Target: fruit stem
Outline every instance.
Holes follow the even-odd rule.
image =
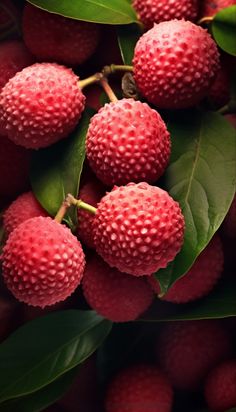
[[[61,223],[67,211],[70,207],[72,205],[71,202],[69,195],[67,195],[57,213],[54,219],[56,221],[59,223]]]
[[[100,84],[103,88],[106,94],[111,102],[117,102],[118,100],[115,94],[109,84],[106,78],[101,78],[99,84],[100,82]]]
[[[103,76],[103,74],[101,73],[95,73],[95,74],[89,77],[82,80],[78,81],[78,84],[81,90],[86,87],[92,84],[97,83],[100,81]]]
[[[212,22],[213,20],[213,16],[206,16],[202,18],[196,23],[199,25],[204,24],[208,24]]]
[[[86,203],[79,199],[76,199],[73,195],[69,194],[68,193],[67,198],[70,203],[70,205],[73,205],[81,209],[85,210],[90,213],[95,214],[97,210],[97,209],[89,204]]]
[[[106,76],[107,76],[118,71],[127,72],[133,72],[133,66],[127,65],[118,65],[112,64],[108,66],[104,66],[103,70],[102,71],[105,77]]]

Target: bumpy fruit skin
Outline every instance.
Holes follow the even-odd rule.
[[[208,16],[213,16],[221,10],[227,7],[234,5],[236,5],[236,0],[204,0],[202,3],[201,12],[201,16],[205,17]]]
[[[171,412],[173,400],[173,391],[167,379],[161,370],[154,366],[143,364],[139,364],[123,370],[115,376],[108,387],[105,399],[105,412],[158,412]]]
[[[69,69],[55,63],[37,63],[24,69],[11,78],[2,90],[0,97],[0,113],[1,121],[0,125],[10,139],[19,145],[29,148],[37,149],[48,146],[67,136],[75,127],[81,116],[84,106],[85,97],[78,86],[78,77]]]
[[[5,196],[11,198],[16,196],[25,190],[27,190],[29,186],[29,176],[31,156],[31,151],[19,146],[17,146],[7,138],[4,136],[0,136],[0,197]]]
[[[183,19],[191,21],[195,21],[198,15],[198,0],[176,0],[173,4],[173,0],[133,0],[133,6],[136,10],[140,19],[147,29],[152,27],[154,23],[159,23],[165,21],[176,19]]]
[[[223,223],[223,227],[225,234],[229,237],[235,238],[236,236],[236,193],[232,202],[229,210],[227,214]]]
[[[31,218],[39,216],[44,216],[45,218],[48,214],[42,207],[35,197],[33,192],[28,192],[21,195],[14,201],[10,205],[5,212],[3,216],[3,224],[6,234],[9,235],[18,225]]]
[[[231,343],[228,335],[219,322],[214,320],[202,320],[198,321],[193,321],[177,322],[165,325],[160,335],[159,344],[157,347],[157,357],[164,370],[169,378],[172,385],[179,389],[186,390],[197,390],[200,385],[214,365],[230,356],[231,350]]]
[[[219,365],[213,369],[207,378],[205,385],[205,397],[210,411],[217,412],[224,412],[236,406],[236,360],[230,360]]]
[[[178,303],[186,303],[200,298],[208,294],[213,288],[222,274],[224,259],[222,243],[218,235],[215,235],[208,245],[199,256],[189,271],[172,286],[162,299],[169,302]],[[156,293],[160,294],[160,288],[159,283],[153,275],[148,280]]]
[[[97,252],[110,266],[115,267],[122,272],[128,273],[136,276],[145,275],[150,275],[159,269],[165,267],[176,255],[179,252],[183,242],[184,228],[184,219],[179,204],[172,199],[167,192],[157,187],[151,186],[146,183],[141,183],[137,184],[131,183],[125,186],[114,187],[112,191],[104,196],[98,205],[94,223],[94,241]]]
[[[89,58],[94,52],[98,44],[100,37],[100,26],[96,24],[71,19],[42,10],[27,3],[24,10],[23,19],[23,37],[26,45],[35,56],[42,61],[55,61],[70,66],[75,66],[81,64]]]
[[[148,309],[153,299],[153,293],[150,287],[144,278],[138,278],[122,273],[106,264],[102,259],[95,255],[89,262],[87,262],[82,282],[83,292],[86,300],[92,308],[98,312],[102,316],[114,322],[125,322],[137,319],[142,313]]]
[[[107,104],[91,119],[86,141],[86,151],[89,164],[100,180],[109,186],[126,184],[131,181],[134,182],[146,181],[151,183],[156,181],[163,173],[168,164],[170,153],[170,136],[165,124],[160,115],[146,104],[130,98]]]
[[[28,66],[34,63],[34,59],[30,52],[28,51],[23,42],[16,40],[9,40],[4,42],[0,43],[0,91],[7,82],[11,78],[19,71]]]
[[[85,263],[84,254],[80,243],[67,227],[58,223],[49,217],[36,217],[26,221],[21,224],[11,233],[3,250],[2,259],[3,277],[6,284],[9,289],[17,299],[30,305],[35,306],[44,307],[66,299],[75,289],[80,283],[83,274]]]
[[[216,44],[207,31],[196,25],[188,21],[180,20],[172,20],[157,24],[140,38],[136,44],[133,62],[135,80],[140,91],[147,101],[161,108],[172,109],[177,109],[190,107],[198,103],[202,98],[206,96],[219,68],[219,55]]]

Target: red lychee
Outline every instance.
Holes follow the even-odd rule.
[[[219,70],[215,79],[209,91],[208,96],[207,96],[213,108],[217,109],[222,107],[228,103],[230,99],[230,81],[228,71],[222,64]]]
[[[17,299],[33,306],[44,307],[66,299],[75,289],[80,283],[82,277],[85,264],[84,254],[80,243],[67,227],[58,223],[49,217],[35,217],[24,222],[17,227],[10,235],[3,249],[2,259],[3,277],[6,284],[9,289]]]
[[[140,91],[147,100],[160,108],[175,109],[185,108],[193,106],[206,96],[219,68],[219,55],[216,44],[207,31],[196,25],[188,21],[180,20],[173,20],[157,24],[150,30],[141,36],[136,45],[133,62],[135,80]]]
[[[1,127],[5,132],[9,138],[19,145],[29,148],[39,148],[48,146],[67,136],[75,127],[81,116],[84,106],[84,102],[85,98],[78,85],[78,78],[72,71],[72,70],[54,63],[37,63],[24,69],[9,80],[3,89],[0,95],[0,107]]]
[[[112,191],[104,196],[98,205],[94,221],[94,242],[97,251],[101,256],[110,266],[115,267],[122,272],[128,273],[136,276],[143,275],[150,275],[159,269],[164,267],[175,258],[176,254],[180,251],[183,242],[184,226],[184,219],[179,204],[172,199],[167,192],[157,187],[151,186],[146,183],[141,183],[137,184],[131,183],[125,186],[114,187]]]
[[[81,209],[78,209],[78,223],[77,236],[87,247],[91,248],[95,248],[94,242],[93,225],[94,220],[95,216],[92,214],[90,214],[85,211]],[[95,207],[96,207],[98,203],[102,197],[105,193],[105,189],[103,185],[95,178],[93,178],[82,186],[79,193],[79,199]]]
[[[114,377],[108,388],[105,400],[105,411],[107,412],[171,412],[173,401],[173,391],[167,379],[161,370],[154,366],[143,364],[139,364],[123,370]]]
[[[69,66],[75,66],[81,64],[89,58],[94,52],[98,44],[100,37],[100,25],[67,18],[57,14],[50,13],[27,3],[24,10],[23,19],[23,35],[26,45],[33,54],[42,61],[48,61],[62,63]]]
[[[191,21],[195,21],[198,15],[198,11],[199,7],[198,0],[175,0],[173,3],[173,0],[133,0],[133,6],[136,10],[138,14],[139,18],[146,27],[147,28],[151,28],[154,23],[159,23],[165,21],[176,19],[183,19]]]
[[[31,151],[19,146],[17,146],[7,138],[4,136],[0,136],[0,197],[5,196],[11,198],[16,196],[23,191],[28,189],[29,185],[29,175],[31,155]]]
[[[85,298],[91,307],[95,310],[102,316],[114,322],[125,322],[137,319],[143,312],[147,310],[151,303],[153,298],[152,290],[144,278],[138,278],[122,273],[106,264],[102,259],[95,255],[91,260],[87,263],[82,282],[82,285]]]
[[[236,0],[205,0],[202,2],[201,11],[201,16],[205,17],[212,16],[213,16],[221,10],[230,6],[235,5],[236,5]]]
[[[232,238],[236,237],[236,194],[235,194],[229,210],[224,220],[223,224],[223,228],[225,233],[228,237],[232,237]]]
[[[33,64],[34,60],[32,55],[30,53],[26,48],[23,42],[16,40],[10,40],[0,43],[0,91],[10,78],[12,78],[17,72],[30,65]]]
[[[199,256],[189,271],[172,286],[162,299],[163,300],[175,303],[186,303],[202,297],[209,293],[215,285],[222,273],[224,258],[222,244],[218,235],[215,235],[208,245]],[[160,288],[158,280],[152,275],[148,280],[156,293],[160,294]]]
[[[168,164],[170,153],[170,136],[165,124],[160,115],[145,103],[131,99],[123,99],[116,102],[107,104],[99,110],[99,111],[91,120],[87,135],[86,144],[86,151],[88,160],[91,167],[101,181],[110,186],[125,184],[131,181],[138,182],[142,181],[155,182],[163,173]]]
[[[230,360],[219,365],[211,371],[207,378],[205,386],[205,397],[210,411],[217,412],[224,412],[232,408],[236,407],[236,360]]]
[[[214,365],[230,356],[231,348],[231,342],[228,335],[219,321],[211,320],[194,321],[176,322],[165,325],[160,335],[159,344],[156,349],[157,357],[164,370],[169,378],[172,385],[179,389],[186,390],[196,390]]]
[[[10,205],[5,212],[3,216],[3,224],[6,234],[9,235],[18,225],[31,218],[39,216],[44,216],[45,218],[48,214],[42,207],[32,192],[28,192],[21,195],[14,201]]]

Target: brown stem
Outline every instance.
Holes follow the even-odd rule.
[[[100,84],[103,88],[108,97],[111,102],[117,102],[118,100],[115,94],[109,84],[106,78],[102,78],[99,83],[100,83]]]
[[[212,16],[204,16],[206,17],[202,17],[197,23],[199,25],[204,24],[208,24],[212,22],[214,17]]]
[[[92,84],[97,83],[98,83],[103,76],[103,74],[101,73],[95,73],[95,74],[85,79],[81,80],[80,79],[78,83],[81,90],[86,87]]]

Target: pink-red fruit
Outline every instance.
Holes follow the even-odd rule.
[[[230,99],[230,82],[229,75],[228,71],[225,66],[221,65],[220,70],[219,70],[215,79],[209,91],[208,96],[207,96],[210,102],[212,107],[216,109],[222,107],[228,103]]]
[[[201,14],[204,18],[205,17],[213,16],[221,10],[230,6],[235,5],[236,5],[236,0],[203,0],[201,8]]]
[[[179,252],[183,242],[184,226],[184,219],[179,204],[172,199],[167,192],[157,187],[152,186],[146,183],[141,183],[137,184],[131,183],[125,186],[117,187],[103,197],[98,205],[94,221],[94,242],[97,251],[101,256],[110,266],[115,267],[122,272],[128,273],[136,276],[145,275],[150,275],[161,268],[165,268],[169,262],[173,260],[178,252]]]
[[[205,397],[210,411],[215,412],[224,412],[232,408],[236,407],[236,360],[230,360],[219,365],[213,369],[207,378],[205,385]]]
[[[114,322],[125,322],[134,320],[139,317],[142,313],[148,309],[153,299],[153,293],[145,278],[138,278],[122,273],[106,264],[101,258],[95,256],[88,262],[87,262],[82,282],[83,292],[86,300],[92,308],[98,312],[102,316]]]
[[[173,20],[157,24],[150,30],[141,36],[136,45],[133,62],[135,80],[140,91],[147,101],[161,108],[172,109],[177,109],[190,107],[198,103],[202,98],[206,96],[219,68],[219,55],[216,44],[207,31],[196,25],[188,21],[180,20]]]
[[[100,26],[96,24],[72,19],[68,18],[42,10],[27,3],[24,10],[23,19],[23,36],[26,45],[33,54],[40,60],[62,63],[69,66],[73,66],[81,64],[93,54],[98,44],[100,37]]]
[[[3,216],[3,222],[4,230],[8,236],[18,225],[31,218],[39,216],[44,216],[45,218],[48,214],[42,207],[32,192],[28,192],[21,195],[14,201],[10,205],[5,212]]]
[[[48,146],[67,136],[74,129],[80,118],[84,107],[85,98],[78,86],[78,77],[69,69],[55,63],[37,63],[24,69],[9,80],[3,89],[0,95],[0,114],[1,120],[0,125],[10,139],[19,145],[29,148],[35,149]]]
[[[86,149],[87,157],[91,167],[99,179],[109,186],[126,184],[131,181],[135,182],[146,181],[151,183],[156,181],[163,173],[168,164],[170,153],[170,136],[165,124],[160,115],[145,103],[131,99],[124,99],[111,103],[107,104],[92,118],[88,131],[86,143]]]
[[[214,287],[220,277],[223,270],[224,255],[221,241],[218,235],[215,235],[208,245],[199,256],[189,271],[172,286],[162,299],[163,300],[175,303],[186,303],[202,297],[208,294]],[[158,280],[152,275],[148,280],[156,293],[160,294],[160,288]]]
[[[173,0],[133,0],[133,5],[136,10],[138,14],[139,18],[142,22],[147,28],[151,28],[154,23],[159,23],[165,21],[176,19],[183,19],[191,21],[195,21],[197,17],[198,13],[198,0],[176,0],[173,4]]]
[[[26,221],[21,224],[11,233],[3,250],[2,259],[3,277],[6,284],[9,289],[17,299],[30,305],[35,306],[44,307],[66,299],[75,289],[80,283],[83,274],[85,263],[84,254],[80,243],[67,227],[58,223],[49,217],[36,217]]]
[[[161,370],[154,366],[143,364],[135,365],[123,370],[114,377],[108,388],[105,400],[105,408],[106,412],[172,412],[173,396],[173,391],[167,379]]]
[[[160,336],[159,343],[156,350],[158,360],[169,378],[172,385],[179,389],[186,390],[197,390],[209,372],[216,364],[230,356],[231,348],[231,343],[228,335],[219,321],[211,320],[194,321],[176,322],[165,325]]]

